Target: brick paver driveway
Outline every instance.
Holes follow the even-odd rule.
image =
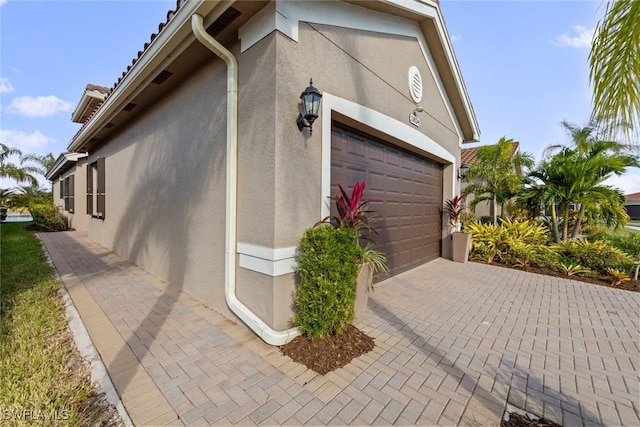
[[[356,325],[376,339],[376,348],[344,368],[322,377],[282,356],[278,350],[263,343],[247,329],[228,320],[119,257],[88,241],[82,232],[43,234],[42,238],[135,425],[183,424],[342,425],[496,425],[508,404],[567,425],[639,425],[640,294],[480,264],[456,264],[442,258],[381,283],[370,297],[367,315]]]

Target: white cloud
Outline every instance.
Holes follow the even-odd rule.
[[[0,142],[10,147],[17,148],[24,152],[32,152],[43,148],[47,145],[56,141],[48,137],[38,130],[28,134],[21,131],[0,129]]]
[[[0,0],[0,7],[1,7],[8,2],[6,1],[8,0]]]
[[[14,98],[7,109],[7,112],[28,117],[47,117],[55,114],[59,112],[69,111],[73,108],[72,104],[68,102],[51,95],[52,96],[45,96],[33,97],[27,96]]]
[[[636,168],[629,168],[626,173],[620,176],[615,175],[606,180],[604,184],[613,186],[620,189],[625,194],[631,194],[635,193],[640,192],[640,169]]]
[[[8,93],[13,91],[14,89],[13,85],[10,82],[7,78],[0,78],[0,93]],[[2,0],[0,0],[1,3]]]
[[[462,39],[462,36],[458,35],[454,35],[450,37],[450,38],[452,42],[456,42]]]
[[[555,44],[561,47],[584,48],[590,48],[594,33],[595,28],[588,28],[578,25],[570,27],[568,32],[555,38]]]

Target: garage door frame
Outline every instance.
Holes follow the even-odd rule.
[[[387,135],[393,140],[403,141],[410,146],[412,151],[443,164],[443,200],[451,198],[456,194],[457,176],[453,173],[459,167],[455,156],[429,137],[412,126],[385,115],[379,112],[353,102],[325,92],[322,101],[322,177],[319,219],[324,218],[330,214],[331,177],[331,127],[332,117],[343,116],[349,120],[362,125],[362,130],[375,136],[374,131]],[[345,125],[353,126],[350,122]],[[368,128],[374,132],[367,132]]]
[[[388,141],[393,145],[397,145],[442,164],[443,188],[442,201],[451,198],[459,192],[456,172],[459,164],[454,153],[450,152],[435,141],[408,123],[408,115],[405,123],[374,110],[329,93],[323,93],[322,108],[321,187],[319,213],[319,219],[330,216],[331,175],[331,121],[335,120],[344,124]],[[443,220],[441,251],[441,257],[450,257],[449,233],[443,225],[447,222]]]

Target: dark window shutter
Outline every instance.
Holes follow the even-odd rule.
[[[60,179],[59,192],[59,198],[62,199],[64,198],[64,181],[60,176],[59,181]]]
[[[69,212],[69,179],[68,177],[64,179],[64,186],[63,184],[64,192],[64,209]]]
[[[86,205],[86,213],[92,216],[93,212],[93,165],[87,165],[86,169],[87,175],[86,173],[87,182]]]
[[[105,185],[106,181],[105,176],[105,157],[98,158],[97,165],[98,178],[97,189],[97,213],[101,218],[105,218]]]
[[[75,182],[74,175],[69,176],[69,212],[74,212],[75,208],[75,203],[74,199],[75,193]]]

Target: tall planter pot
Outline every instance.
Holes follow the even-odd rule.
[[[468,257],[471,245],[472,234],[470,233],[455,232],[452,235],[453,242],[452,243],[453,261],[456,262],[465,263],[468,261]]]
[[[369,290],[373,280],[373,269],[367,264],[363,264],[361,267],[357,283],[355,300],[354,301],[354,305],[355,321],[361,318],[365,315],[369,294]]]

